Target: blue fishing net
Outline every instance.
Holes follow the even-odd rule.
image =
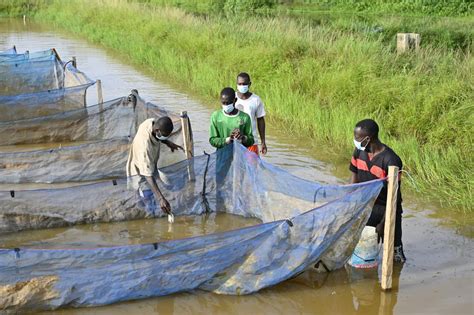
[[[125,169],[130,144],[140,123],[151,117],[169,116],[174,121],[174,130],[171,136],[171,140],[182,145],[181,125],[179,116],[150,103],[146,103],[143,99],[130,95],[92,106],[80,108],[51,115],[19,120],[0,122],[0,133],[10,135],[0,139],[0,184],[78,182],[126,176]],[[183,155],[176,154],[167,164],[183,158]],[[44,147],[31,149],[29,145],[39,144]],[[163,155],[164,161],[167,155]]]
[[[0,250],[0,310],[54,309],[63,306],[90,306],[163,295],[194,289],[201,289],[223,294],[248,294],[291,278],[321,261],[328,270],[342,267],[351,254],[383,184],[381,180],[352,185],[325,185],[301,179],[265,162],[239,144],[235,144],[211,154],[199,156],[161,168],[155,177],[164,194],[169,201],[175,215],[199,215],[209,212],[223,212],[261,219],[262,224],[221,233],[149,244],[81,249],[10,248]],[[165,216],[160,209],[150,212],[136,191],[127,188],[127,179],[122,179],[59,189],[0,192],[0,231],[6,232],[94,222],[105,222]]]
[[[0,54],[0,121],[6,121],[37,117],[79,108],[86,106],[86,91],[95,82],[73,66],[71,62],[63,62],[54,50],[49,50],[32,53],[18,54]]]
[[[17,54],[16,48],[14,45],[13,47],[6,50],[0,51],[0,62],[2,62],[4,60],[8,60],[13,57]]]

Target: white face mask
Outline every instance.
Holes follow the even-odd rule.
[[[249,90],[249,85],[238,85],[237,88],[240,93],[244,94],[248,92]]]
[[[359,150],[363,151],[365,150],[367,146],[370,141],[369,140],[365,146],[362,146],[362,142],[363,142],[367,139],[368,139],[367,137],[365,138],[361,141],[360,142],[355,140],[355,139],[353,140],[354,142],[355,147]]]
[[[228,105],[222,105],[222,108],[225,113],[230,114],[234,109],[234,104],[230,104]]]
[[[158,136],[158,133],[155,132],[155,136],[158,140],[163,141],[167,140],[169,137],[170,136]]]

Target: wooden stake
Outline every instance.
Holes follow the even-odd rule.
[[[53,53],[56,57],[59,62],[60,62],[62,61],[56,49],[54,48],[52,48]]]
[[[180,116],[181,118],[182,135],[183,139],[183,145],[185,152],[186,157],[189,161],[194,155],[194,148],[193,141],[191,133],[191,129],[190,125],[189,118],[186,111],[182,111]],[[193,163],[189,163],[188,166],[188,176],[190,180],[194,180],[195,176],[194,171],[194,167]]]
[[[420,34],[414,33],[398,33],[397,36],[397,53],[402,53],[406,52],[410,50],[414,50],[418,53],[420,46],[421,38]]]
[[[103,136],[105,132],[105,121],[103,109],[103,97],[101,80],[100,79],[96,81],[97,89],[97,99],[99,107],[100,114],[99,117],[99,132],[100,138],[103,138]]]
[[[385,217],[384,236],[383,249],[382,266],[382,273],[381,286],[383,290],[388,290],[392,288],[393,257],[394,251],[394,242],[395,226],[397,202],[398,180],[398,176],[399,168],[396,166],[389,166],[388,179],[388,187]]]
[[[98,104],[103,104],[103,98],[102,89],[101,80],[97,80],[96,82],[97,86],[97,90]]]

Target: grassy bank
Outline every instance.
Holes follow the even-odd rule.
[[[136,63],[145,65],[160,76],[179,83],[206,100],[216,100],[221,87],[234,85],[237,72],[246,71],[252,74],[255,92],[264,98],[271,121],[277,121],[290,133],[302,133],[340,153],[349,156],[352,150],[352,128],[357,120],[373,116],[382,126],[381,138],[401,155],[407,170],[414,176],[423,195],[433,197],[454,209],[472,211],[474,175],[473,151],[474,91],[474,62],[469,44],[463,49],[451,49],[435,42],[425,43],[419,54],[397,55],[383,33],[361,31],[328,23],[317,25],[282,16],[272,17],[248,16],[244,19],[222,15],[194,16],[180,9],[137,4],[118,0],[84,1],[69,0],[67,7],[63,1],[34,1],[32,13],[38,20],[52,23],[123,53]]]
[[[198,1],[192,0],[130,0],[135,2],[150,3],[165,6],[172,6],[181,8],[191,12],[200,13],[206,13],[210,12],[217,13],[224,11],[254,11],[261,12],[280,11],[320,12],[324,11],[329,12],[351,12],[382,14],[424,15],[437,16],[467,16],[471,14],[474,9],[474,4],[468,0],[411,0],[407,1],[379,0],[271,0],[202,0]]]
[[[474,3],[466,0],[427,0],[407,1],[377,0],[275,0],[203,0],[199,1],[189,0],[130,0],[128,1],[154,5],[174,7],[182,9],[189,13],[201,15],[219,15],[229,17],[236,15],[258,14],[262,16],[290,16],[317,27],[331,27],[341,31],[363,33],[367,36],[377,39],[382,39],[386,45],[395,46],[394,36],[399,32],[423,32],[423,44],[447,48],[469,50],[474,36]]]

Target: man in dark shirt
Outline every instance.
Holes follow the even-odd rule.
[[[351,160],[350,169],[352,173],[351,182],[356,183],[384,178],[388,175],[388,166],[397,166],[402,170],[402,162],[399,156],[390,148],[381,142],[378,137],[379,127],[375,121],[371,119],[364,119],[356,124],[354,131],[354,139],[355,149]],[[383,233],[385,220],[385,213],[387,198],[387,182],[385,181],[381,192],[376,200],[369,219],[366,225],[375,227],[380,237],[383,237]],[[403,263],[406,259],[404,255],[402,241],[402,199],[400,187],[400,175],[398,175],[399,187],[397,195],[397,203],[395,229],[394,252],[394,261]]]

